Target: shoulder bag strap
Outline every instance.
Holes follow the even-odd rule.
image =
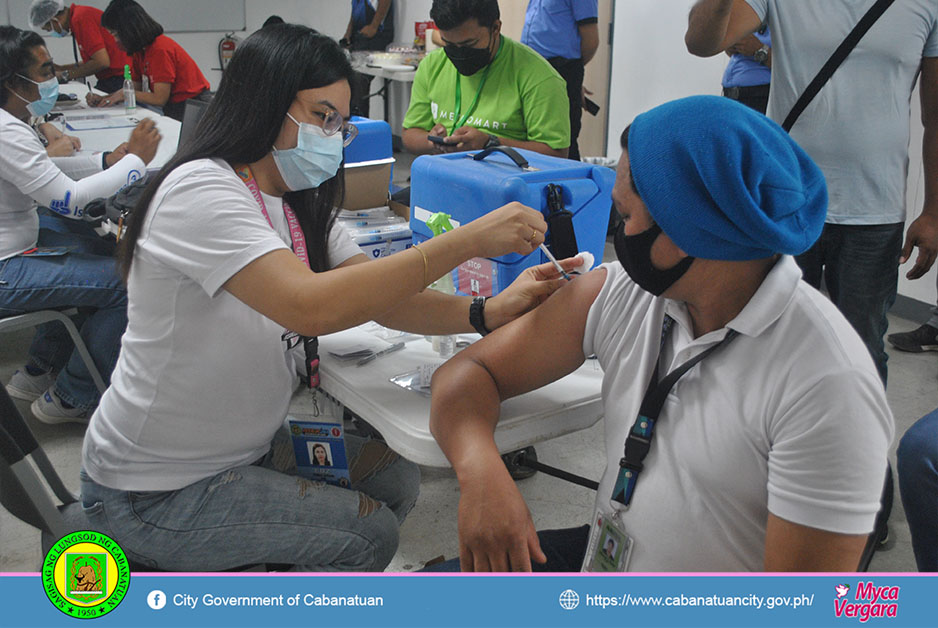
[[[821,69],[792,108],[782,125],[785,131],[789,132],[801,114],[842,63],[863,37],[895,0],[877,0],[835,51]]]

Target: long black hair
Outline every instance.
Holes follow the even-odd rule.
[[[143,7],[133,0],[112,0],[102,14],[101,23],[105,28],[116,32],[122,49],[129,54],[135,54],[152,44],[155,39],[164,32],[163,27],[148,14]]]
[[[36,61],[31,50],[36,47],[45,45],[43,38],[33,31],[22,30],[12,26],[0,26],[0,106],[5,105],[10,95],[8,87],[26,86],[28,82],[18,75],[27,76],[29,67]]]
[[[218,91],[199,123],[191,139],[184,144],[147,187],[133,213],[131,224],[121,242],[118,254],[125,280],[129,274],[134,252],[148,209],[159,186],[174,169],[185,163],[204,158],[221,159],[232,165],[254,163],[270,152],[282,126],[288,110],[299,91],[327,86],[342,80],[350,81],[353,72],[345,53],[334,40],[307,27],[293,24],[271,25],[252,33],[237,50],[226,70]],[[344,192],[343,172],[340,167],[338,174],[317,188],[287,193],[285,199],[295,211],[307,241],[311,269],[318,272],[329,268],[327,248],[328,238]],[[189,211],[200,211],[197,206]]]

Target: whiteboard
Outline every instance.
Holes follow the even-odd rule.
[[[245,0],[136,0],[154,19],[161,24],[167,33],[182,32],[206,32],[243,31],[246,27]],[[28,19],[28,10],[31,0],[0,0],[0,23],[9,24],[25,29],[29,28]],[[104,9],[109,4],[109,0],[81,0],[79,4]],[[66,0],[66,6],[71,3]]]

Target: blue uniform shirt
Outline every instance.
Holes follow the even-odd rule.
[[[377,9],[377,3],[370,0],[352,0],[352,15],[353,29],[357,31],[370,24],[373,17]],[[379,26],[378,32],[384,31],[386,24],[393,14],[393,10],[389,10],[388,14]]]
[[[739,54],[735,54],[731,58],[725,70],[722,81],[723,87],[746,87],[769,84],[771,79],[771,72],[770,68],[757,62],[753,58]],[[757,32],[753,33],[759,41],[771,47],[771,34],[767,28],[763,35]]]
[[[546,58],[561,57],[569,59],[579,59],[581,55],[581,38],[577,27],[581,24],[598,22],[598,0],[530,0],[527,9],[521,42],[530,47]]]

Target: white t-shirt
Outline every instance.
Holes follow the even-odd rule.
[[[143,161],[136,155],[128,155],[105,171],[74,181],[59,168],[47,154],[34,130],[5,110],[0,109],[0,260],[9,258],[35,246],[37,240],[39,224],[36,209],[37,202],[68,218],[80,218],[85,205],[92,200],[112,195],[125,185],[140,177],[145,168]]]
[[[828,183],[829,202],[827,222],[842,224],[885,224],[905,221],[910,128],[910,98],[923,57],[938,57],[938,2],[934,0],[903,0],[893,3],[866,34],[795,123],[790,134],[820,166]],[[837,47],[876,0],[747,0],[762,20],[767,18],[773,38],[772,77],[767,115],[781,124],[801,94]]]
[[[782,257],[742,312],[727,325],[741,334],[687,372],[673,388],[663,408],[624,524],[635,543],[629,571],[762,571],[767,513],[803,525],[849,535],[871,532],[879,501],[894,424],[882,385],[866,348],[840,313],[822,295],[800,280],[801,273],[791,257]],[[635,285],[618,263],[605,264],[608,276],[588,315],[583,348],[587,356],[595,352],[605,372],[603,384],[607,466],[597,494],[597,507],[609,504],[626,437],[638,413],[659,349],[665,312],[676,320],[662,356],[661,376],[723,339],[726,327],[695,339],[684,304],[653,296]]]
[[[276,231],[269,226],[251,193],[225,161],[204,159],[181,165],[168,176],[153,199],[140,236],[128,283],[128,325],[110,386],[92,418],[83,444],[83,467],[96,482],[121,490],[175,490],[235,466],[253,463],[268,450],[271,439],[287,414],[294,380],[293,360],[281,339],[283,328],[222,289],[223,284],[250,262],[274,250],[289,248],[289,230]],[[361,251],[340,227],[335,227],[329,242],[329,263],[336,266]],[[282,200],[264,196],[272,222],[282,221]]]

